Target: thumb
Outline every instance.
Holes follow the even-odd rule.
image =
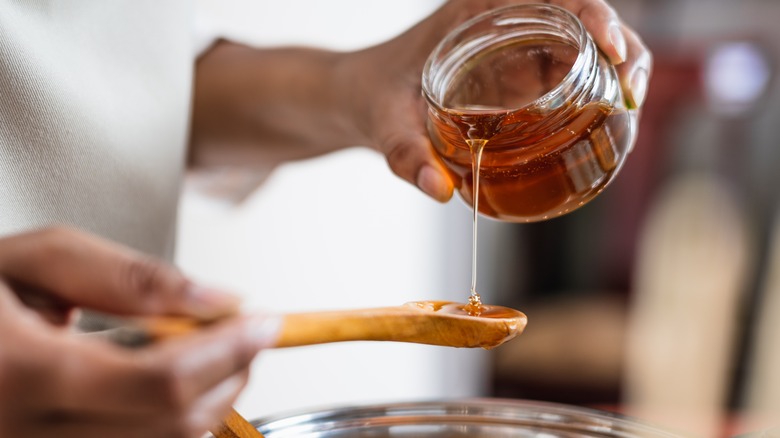
[[[176,268],[164,262],[90,235],[68,228],[49,228],[15,236],[0,240],[0,276],[26,288],[33,288],[77,306],[115,314],[172,314],[196,317],[202,319],[211,319],[235,313],[239,304],[239,298],[218,290],[199,286],[190,281]]]

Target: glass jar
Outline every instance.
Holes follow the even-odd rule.
[[[423,69],[422,88],[429,107],[428,128],[434,149],[450,173],[462,198],[471,204],[475,184],[478,188],[478,209],[481,214],[504,221],[531,222],[559,216],[580,207],[600,193],[615,176],[633,145],[636,131],[636,116],[625,105],[616,71],[600,52],[577,17],[559,7],[543,4],[509,6],[484,13],[457,27],[435,48]],[[480,176],[476,185],[475,173]]]
[[[471,438],[488,437],[539,437],[554,438],[558,437],[639,438],[674,438],[678,436],[620,415],[577,407],[558,404],[528,401],[492,399],[477,399],[460,401],[403,403],[324,410],[252,422],[266,438],[353,437],[467,437]]]

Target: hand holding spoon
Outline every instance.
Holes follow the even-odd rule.
[[[347,341],[396,341],[455,347],[472,347],[493,348],[515,337],[523,331],[528,320],[522,312],[509,308],[497,306],[482,306],[479,316],[471,315],[464,304],[441,301],[417,301],[394,307],[284,314],[280,336],[273,348],[279,348]],[[166,317],[136,318],[118,339],[120,343],[129,340],[135,343],[142,343],[185,334],[211,323],[186,318]],[[232,410],[219,429],[213,432],[216,438],[240,438],[263,437],[256,429],[236,411]]]

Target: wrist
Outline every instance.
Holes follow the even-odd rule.
[[[331,90],[334,124],[338,126],[344,137],[344,143],[349,146],[365,146],[374,147],[375,141],[372,136],[371,121],[373,116],[372,99],[371,95],[378,83],[372,80],[371,63],[366,61],[367,53],[364,49],[360,51],[340,53],[333,66],[329,71],[329,84],[327,88]]]

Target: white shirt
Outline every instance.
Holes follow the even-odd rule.
[[[191,31],[192,5],[188,0],[102,0],[98,1],[0,0],[0,235],[53,224],[68,224],[170,260],[173,254],[178,199],[185,160],[194,58],[193,36]]]

